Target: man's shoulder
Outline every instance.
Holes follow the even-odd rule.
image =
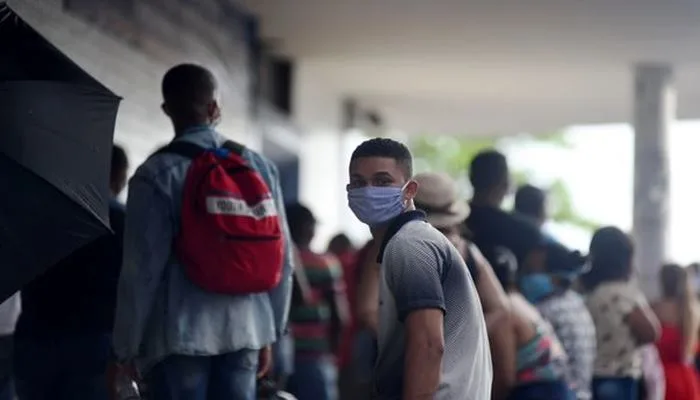
[[[399,229],[387,243],[387,250],[391,247],[394,251],[397,250],[409,249],[415,247],[423,247],[430,246],[430,244],[437,244],[441,242],[443,237],[447,241],[445,237],[431,225],[425,221],[421,220],[415,220],[407,223]]]
[[[187,158],[181,155],[158,150],[147,157],[145,161],[137,168],[131,179],[137,180],[156,181],[162,179],[173,171],[174,167],[190,161]]]
[[[528,228],[534,230],[538,230],[537,226],[527,218],[519,214],[507,212],[499,208],[493,207],[470,205],[471,209],[471,212],[466,221],[468,225],[475,224],[473,225],[486,224],[492,227],[495,223],[498,227],[505,226],[515,226]]]
[[[427,222],[420,220],[416,220],[405,224],[387,243],[385,250],[385,255],[387,255],[389,260],[400,257],[403,262],[414,260],[426,260],[426,254],[430,254],[437,260],[449,257],[449,250],[450,242],[444,235]]]
[[[245,147],[243,154],[243,157],[247,160],[251,167],[263,175],[270,178],[277,178],[278,170],[276,164],[266,156],[252,149]]]

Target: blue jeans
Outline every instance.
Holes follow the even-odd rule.
[[[148,391],[150,400],[256,400],[256,377],[258,366],[258,350],[245,350],[214,356],[190,356],[176,355],[170,356],[155,366],[147,375]]]
[[[273,360],[274,376],[281,378],[285,378],[291,375],[294,369],[294,341],[290,334],[286,334],[281,338],[272,346],[273,352]]]
[[[576,397],[565,382],[561,381],[552,381],[550,382],[536,382],[517,386],[513,389],[508,398],[510,400],[570,400]]]
[[[593,400],[638,400],[639,396],[639,380],[631,378],[598,378],[594,377],[592,384],[592,388]]]
[[[337,384],[338,376],[337,367],[332,357],[328,357],[315,359],[306,359],[299,357],[295,360],[295,367],[293,375],[290,378],[288,384],[288,391],[300,400],[338,400],[338,395]]]
[[[25,338],[15,337],[14,372],[16,390],[19,400],[73,400],[77,399],[92,400],[108,400],[108,391],[105,373],[110,358],[111,336],[107,334],[96,334],[46,338]]]

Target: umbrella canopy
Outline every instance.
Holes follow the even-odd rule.
[[[0,2],[0,194],[0,302],[47,269],[76,250],[108,233],[109,175],[114,126],[120,98],[90,76],[33,29],[5,4]]]

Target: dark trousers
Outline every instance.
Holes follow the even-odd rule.
[[[109,334],[94,334],[47,338],[15,338],[14,372],[17,394],[20,400],[77,400],[108,400],[108,392],[105,373],[110,358],[111,338]]]
[[[547,382],[537,382],[516,386],[508,397],[509,400],[568,400],[575,399],[575,396],[566,383],[562,381],[551,381]]]
[[[0,336],[0,400],[14,400],[14,389],[12,373],[13,355],[13,338],[10,334],[5,336]]]
[[[639,380],[631,378],[598,378],[594,377],[592,385],[593,400],[639,400]]]
[[[256,378],[258,366],[258,350],[241,350],[236,352],[215,356],[183,356],[179,355],[171,356],[159,363],[148,373],[146,378],[149,392],[149,400],[256,400]]]

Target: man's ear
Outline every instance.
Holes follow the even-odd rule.
[[[220,120],[221,118],[221,109],[219,103],[216,99],[214,99],[208,104],[208,108],[207,113],[209,115],[210,119],[212,122],[216,122]]]
[[[405,191],[404,192],[407,200],[413,200],[417,193],[419,186],[418,182],[414,180],[410,180],[406,185],[405,187]]]

